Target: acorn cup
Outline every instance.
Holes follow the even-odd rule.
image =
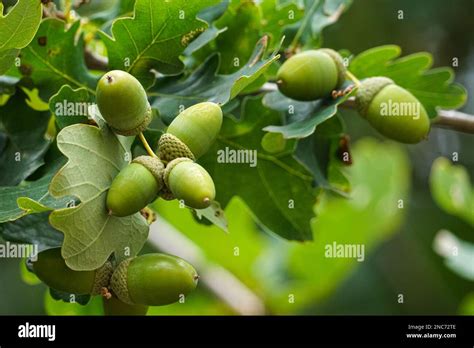
[[[281,93],[290,98],[301,101],[311,101],[330,96],[332,91],[338,88],[344,83],[346,69],[344,65],[342,57],[335,51],[331,49],[318,49],[305,51],[294,55],[284,62],[277,73],[277,84]]]
[[[101,293],[101,289],[108,286],[113,270],[111,263],[107,262],[99,269],[91,271],[75,271],[69,268],[62,257],[60,247],[43,251],[38,254],[37,260],[32,263],[33,270],[38,278],[51,288],[68,293],[80,295],[88,294],[91,295],[97,295]]]
[[[113,181],[107,194],[106,205],[111,215],[122,217],[131,215],[141,210],[157,198],[158,194],[163,187],[163,179],[164,165],[159,158],[148,156],[139,156],[133,160],[130,164],[120,171]]]
[[[214,142],[219,134],[223,118],[222,111],[218,104],[210,102],[203,102],[192,106],[186,109],[177,116],[171,123],[168,128],[166,133],[161,136],[158,145],[158,155],[163,161],[168,162],[180,157],[186,157],[194,160],[202,156],[210,147]]]
[[[193,266],[184,260],[175,256],[164,254],[156,253],[139,256],[122,261],[113,273],[110,284],[111,289],[116,296],[123,302],[131,305],[136,304],[151,306],[158,306],[170,304],[178,301],[181,296],[185,296],[196,288],[199,276]]]
[[[426,138],[430,129],[430,121],[425,109],[415,96],[405,89],[395,84],[391,79],[384,77],[373,77],[364,80],[358,88],[356,96],[356,103],[359,113],[379,132],[383,135],[391,139],[404,143],[412,144],[417,143]]]
[[[102,115],[112,129],[118,134],[126,136],[131,136],[136,135],[145,130],[151,121],[152,117],[152,110],[147,98],[146,92],[138,80],[134,76],[124,71],[114,70],[105,74],[99,81],[96,90],[96,99],[98,107]]]

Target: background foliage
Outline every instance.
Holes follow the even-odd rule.
[[[461,1],[444,12],[440,1],[425,2],[423,9],[409,1],[387,2],[382,6],[373,6],[373,1],[238,1],[150,1],[107,1],[78,8],[63,19],[41,18],[36,1],[23,0],[13,8],[14,1],[3,1],[5,17],[0,17],[0,38],[17,26],[19,17],[25,17],[24,32],[0,47],[0,113],[0,235],[6,240],[39,244],[42,249],[63,244],[69,255],[85,252],[85,258],[67,258],[70,267],[83,269],[96,268],[114,249],[117,257],[124,241],[109,231],[128,236],[133,225],[142,227],[133,238],[137,252],[147,237],[144,222],[138,215],[102,230],[101,215],[88,213],[102,210],[90,198],[106,189],[115,172],[123,166],[122,152],[141,153],[140,146],[87,125],[92,117],[101,126],[100,116],[92,109],[80,116],[66,117],[56,114],[55,101],[94,102],[95,85],[102,72],[91,68],[83,49],[108,58],[108,69],[124,69],[134,74],[146,87],[157,116],[145,136],[154,142],[181,108],[206,100],[222,103],[225,114],[223,130],[213,149],[200,162],[213,176],[228,225],[228,233],[197,220],[187,209],[180,209],[176,202],[156,201],[152,206],[173,228],[199,248],[208,262],[222,266],[259,297],[269,313],[407,313],[430,314],[472,313],[472,279],[466,266],[472,259],[472,193],[468,175],[474,167],[469,151],[473,144],[472,136],[434,129],[428,141],[412,147],[391,143],[373,132],[355,113],[338,107],[351,95],[328,101],[296,103],[275,92],[263,95],[256,92],[268,80],[273,80],[278,66],[288,52],[299,48],[332,47],[341,51],[350,61],[349,69],[360,78],[382,74],[388,76],[417,95],[433,118],[436,107],[457,108],[465,104],[465,111],[474,113],[473,105],[462,85],[452,83],[455,75],[472,95],[472,68],[465,62],[474,49],[468,34],[470,1]],[[58,301],[16,260],[0,260],[2,271],[0,275],[0,313],[102,314],[100,299],[94,297],[87,306]],[[232,314],[236,311],[202,286],[182,304],[153,308],[149,314]],[[217,165],[215,153],[222,148],[259,150],[258,165]],[[364,244],[366,257],[363,263],[350,259],[332,259],[324,256],[324,246],[333,242]],[[462,246],[462,262],[457,262],[436,248],[435,237],[440,229],[448,229]],[[343,134],[350,134],[353,165],[345,166],[336,155]],[[80,250],[68,243],[68,235],[81,235],[81,230],[96,235],[98,242]],[[75,174],[67,175],[66,156],[70,166],[80,162],[85,171],[79,189],[68,190],[68,182]],[[459,156],[458,162],[467,169],[452,169],[436,160],[430,181],[431,164],[441,155],[451,159],[455,151]],[[267,132],[282,135],[282,146],[270,151],[261,141]],[[72,211],[89,216],[79,227],[65,220]],[[98,151],[94,157],[65,150],[65,144]],[[451,180],[458,180],[459,194],[449,201]],[[55,1],[57,7],[67,12],[69,1]],[[105,169],[103,157],[116,159],[113,166]],[[453,55],[462,63],[453,69],[440,66],[451,66]],[[399,8],[404,10],[404,20],[397,19]],[[289,200],[294,200],[297,209],[288,209]],[[148,244],[142,252],[152,251],[156,245]],[[436,26],[437,38],[426,28]],[[398,303],[398,294],[404,294],[404,304]],[[20,151],[21,161],[10,160]],[[288,105],[294,105],[295,112],[288,113]],[[21,65],[13,64],[20,53]]]

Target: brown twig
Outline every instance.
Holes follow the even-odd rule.
[[[434,127],[450,129],[456,131],[470,134],[474,134],[474,115],[472,115],[455,110],[438,110],[438,116],[432,120],[432,126]],[[260,95],[258,94],[273,92],[279,90],[276,84],[271,82],[267,82],[257,91],[248,94],[251,95]],[[354,97],[351,97],[342,104],[340,106],[344,108],[352,109],[356,108]]]

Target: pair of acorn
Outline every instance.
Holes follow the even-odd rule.
[[[166,199],[178,199],[190,208],[203,209],[209,206],[215,197],[215,188],[212,178],[206,170],[194,161],[205,153],[213,143],[219,133],[222,123],[222,110],[216,103],[204,102],[192,106],[181,112],[170,124],[166,133],[160,137],[157,156],[140,156],[136,158],[117,175],[114,179],[108,192],[106,204],[110,214],[121,217],[136,213],[160,196]],[[120,135],[131,136],[139,134],[146,129],[151,120],[151,108],[144,89],[137,79],[124,71],[115,70],[107,73],[100,79],[96,90],[98,108],[110,127]]]
[[[395,84],[393,80],[385,77],[374,77],[365,79],[358,87],[355,99],[358,111],[374,128],[387,137],[405,143],[417,143],[426,138],[430,128],[429,118],[422,104],[407,90]],[[317,50],[310,50],[294,55],[284,62],[277,73],[278,85],[280,92],[292,99],[303,101],[310,101],[329,97],[333,91],[341,87],[346,79],[346,68],[340,55],[332,49],[319,49]],[[386,115],[381,110],[387,110],[387,106],[396,104],[400,107],[406,107],[407,113],[398,115]]]
[[[158,306],[170,304],[175,302],[195,289],[199,278],[195,269],[184,260],[175,256],[159,253],[142,255],[124,260],[114,269],[111,262],[107,261],[100,269],[89,271],[76,271],[69,268],[62,257],[60,248],[54,248],[40,252],[36,261],[32,262],[32,268],[37,277],[51,288],[72,294],[81,295],[102,295],[111,294],[104,301],[104,310],[106,315],[145,315],[149,306]],[[112,294],[108,293],[108,289],[112,290]]]

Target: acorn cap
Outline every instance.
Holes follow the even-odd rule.
[[[128,273],[128,269],[130,262],[135,258],[130,258],[121,262],[115,270],[112,275],[110,282],[110,286],[114,294],[123,302],[130,304],[135,304],[132,300],[129,295],[128,285],[127,278]]]
[[[195,157],[194,155],[187,145],[175,136],[169,133],[164,133],[160,138],[158,144],[158,155],[161,160],[168,162],[172,161],[177,158],[181,158],[185,157],[190,159],[194,161]]]
[[[158,184],[158,191],[162,188],[164,184],[163,179],[163,174],[165,166],[164,165],[160,159],[156,157],[146,156],[139,156],[132,160],[132,163],[137,163],[142,165],[150,171],[155,178]]]
[[[190,162],[194,162],[191,159],[183,157],[179,158],[177,158],[168,163],[164,172],[163,178],[167,189],[169,190],[168,178],[169,178],[170,173],[175,166],[180,163],[188,161]]]
[[[341,86],[344,82],[346,79],[346,67],[344,63],[343,59],[339,53],[332,49],[327,48],[323,48],[319,50],[329,55],[334,61],[336,65],[338,72],[338,77],[337,88]]]
[[[394,84],[394,81],[389,78],[385,77],[372,77],[364,80],[358,87],[355,102],[356,100],[356,106],[358,111],[361,116],[366,117],[368,108],[371,102],[376,95],[385,87],[390,84]]]
[[[140,124],[134,128],[129,130],[119,129],[112,126],[109,127],[116,133],[125,136],[132,136],[137,135],[145,130],[146,130],[152,119],[152,110],[150,104],[148,103],[147,109],[144,116],[144,119],[141,124]]]
[[[113,268],[111,262],[107,261],[102,267],[96,270],[94,282],[91,292],[91,295],[98,295],[101,293],[101,289],[105,287],[108,287],[109,285],[110,280],[113,273]]]

